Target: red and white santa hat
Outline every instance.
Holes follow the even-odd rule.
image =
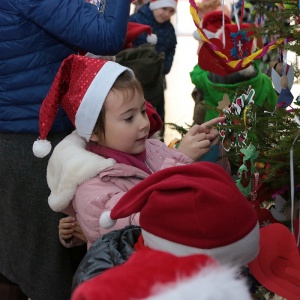
[[[91,135],[105,100],[112,86],[120,74],[128,70],[134,75],[131,70],[115,62],[78,55],[71,55],[64,60],[54,80],[49,92],[41,105],[39,117],[39,127],[40,135],[38,140],[34,142],[33,149],[35,156],[42,158],[48,154],[51,150],[51,144],[46,139],[56,116],[59,106],[63,108],[71,121],[76,128],[79,135],[89,141]]]
[[[178,257],[166,252],[151,250],[142,250],[135,253],[123,264],[115,267],[79,285],[75,290],[72,296],[71,300],[129,300],[134,299],[138,300],[142,299],[153,300],[177,300],[190,299],[213,300],[250,300],[251,298],[246,283],[242,280],[237,278],[237,274],[236,270],[228,267],[220,266],[210,257],[203,254],[191,255],[183,257]]]
[[[146,33],[147,33],[147,42],[153,45],[157,43],[157,36],[154,34],[152,34],[152,30],[150,26],[138,23],[132,22],[128,22],[128,25],[125,40],[124,49],[131,48],[132,46],[132,42],[140,36],[141,34]]]
[[[150,3],[149,7],[152,11],[156,9],[167,7],[170,7],[175,9],[176,11],[177,5],[177,0],[151,0]]]
[[[222,29],[223,25],[227,24],[231,24],[231,20],[229,16],[225,14],[220,10],[216,11],[215,11],[207,13],[201,21],[201,28],[205,34],[208,39],[213,38],[215,38],[217,33],[219,35],[220,30]],[[197,30],[195,30],[193,34],[194,38],[197,40],[202,40]]]
[[[205,162],[200,162],[184,166],[180,166],[164,169],[149,176],[125,194],[110,212],[106,212],[101,215],[99,222],[102,228],[111,228],[119,218],[124,218],[136,213],[140,213],[139,219],[145,244],[150,248],[170,252],[179,256],[200,253],[208,254],[223,264],[231,264],[241,266],[250,262],[257,256],[259,248],[259,226],[256,213],[253,207],[242,194],[226,171],[216,164]]]

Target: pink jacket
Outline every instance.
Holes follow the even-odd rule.
[[[76,217],[88,241],[88,248],[101,236],[109,231],[121,228],[131,224],[135,225],[139,225],[139,214],[131,215],[130,217],[118,220],[115,226],[108,230],[101,228],[99,224],[99,218],[104,211],[111,210],[123,195],[130,189],[149,175],[145,172],[135,167],[128,165],[116,163],[113,159],[106,159],[100,156],[85,150],[85,141],[77,135],[76,130],[63,140],[54,150],[48,164],[47,175],[48,184],[51,190],[51,193],[48,200],[51,208],[56,211],[62,211]],[[146,163],[149,169],[153,172],[173,166],[189,164],[194,161],[176,149],[169,149],[165,144],[158,140],[154,139],[149,139],[146,143]]]

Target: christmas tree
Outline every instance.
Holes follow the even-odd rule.
[[[224,101],[220,101],[218,107],[209,107],[225,117],[225,121],[217,125],[220,135],[220,139],[230,161],[235,182],[241,191],[249,200],[256,209],[261,228],[272,223],[281,223],[288,227],[294,235],[299,249],[299,227],[300,177],[300,92],[294,97],[290,90],[295,80],[300,76],[298,58],[300,54],[300,0],[276,2],[269,0],[250,1],[247,7],[251,6],[250,15],[246,17],[247,22],[252,22],[255,26],[250,29],[256,31],[254,36],[260,43],[260,48],[254,53],[235,61],[228,59],[213,40],[208,38],[201,28],[201,21],[198,17],[196,3],[190,0],[192,17],[206,50],[205,54],[211,53],[211,62],[221,67],[221,71],[230,74],[247,67],[253,61],[262,59],[267,55],[271,57],[269,73],[278,96],[277,106],[271,109],[263,105],[259,106],[255,103],[255,90],[250,86],[246,87],[242,84],[237,88],[234,99],[230,102],[224,90]],[[236,4],[235,12],[241,22],[245,17],[245,2],[241,0]],[[184,128],[173,124],[168,124],[175,130],[184,135],[193,124],[188,125]],[[258,284],[255,292],[261,300],[268,290]],[[294,53],[295,61],[288,65],[287,58],[288,53]]]

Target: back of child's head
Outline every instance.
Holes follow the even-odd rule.
[[[259,227],[256,212],[252,206],[239,190],[232,179],[224,169],[215,164],[206,162],[201,162],[183,166],[168,168],[152,174],[130,190],[123,196],[111,211],[103,214],[100,218],[100,226],[107,228],[112,227],[117,219],[127,217],[135,213],[140,213],[139,219],[145,244],[148,248],[169,252],[179,256],[183,256],[191,254],[204,253],[210,255],[220,263],[241,266],[248,263],[254,259],[258,253],[259,245]]]
[[[134,91],[136,90],[142,93],[142,89],[132,70],[121,65],[115,62],[109,61],[77,55],[70,55],[62,64],[58,71],[50,90],[43,102],[40,109],[40,122],[39,126],[40,134],[39,140],[34,143],[33,150],[36,157],[45,157],[51,150],[51,144],[46,139],[60,106],[64,109],[70,120],[75,127],[79,135],[87,141],[89,141],[106,98],[111,89],[116,89],[127,90],[130,94],[130,87]],[[119,76],[126,71],[126,73],[118,79]]]

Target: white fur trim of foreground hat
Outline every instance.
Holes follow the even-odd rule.
[[[82,100],[75,117],[75,126],[78,132],[78,134],[86,139],[86,141],[89,141],[95,125],[105,100],[107,96],[118,76],[126,70],[131,71],[133,75],[132,70],[110,61],[109,61],[104,64],[91,83]]]
[[[213,267],[207,266],[192,276],[187,278],[180,278],[175,282],[168,284],[154,286],[152,290],[152,295],[143,300],[187,300],[191,299],[212,300],[250,300],[252,299],[247,285],[245,281],[241,279],[237,279],[237,270],[233,268],[221,267]]]
[[[102,170],[114,164],[116,160],[110,159],[106,159],[85,149],[86,143],[84,139],[78,135],[76,129],[56,146],[49,160],[47,170],[47,180],[51,193],[48,199],[48,203],[51,209],[58,212],[63,211],[70,203],[74,196],[78,186],[85,181],[95,176]]]
[[[151,11],[152,9],[152,11],[159,8],[167,7],[171,7],[175,9],[176,11],[177,5],[177,1],[171,0],[158,0],[154,1],[151,1],[149,7]]]
[[[221,247],[209,249],[204,249],[188,246],[170,241],[154,235],[142,229],[142,233],[144,240],[145,245],[152,249],[164,251],[169,252],[175,255],[180,256],[184,256],[194,254],[205,254],[210,256],[215,259],[218,263],[227,265],[242,266],[252,261],[258,255],[259,249],[259,241],[260,237],[259,232],[259,224],[257,223],[255,227],[246,236],[239,240],[231,244]]]

